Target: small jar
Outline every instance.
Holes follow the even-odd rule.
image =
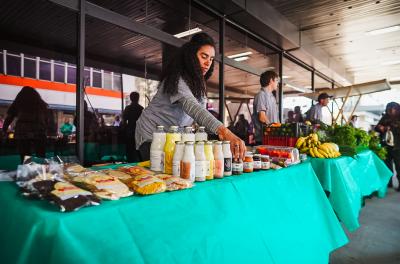
[[[254,154],[253,159],[253,170],[255,171],[257,171],[261,170],[262,165],[261,162],[261,154]]]
[[[243,163],[241,159],[234,159],[232,165],[232,175],[239,175],[243,174]]]
[[[261,158],[261,168],[262,170],[266,170],[270,169],[270,159],[268,155],[262,155]]]
[[[253,172],[253,164],[254,166],[253,156],[251,152],[247,152],[245,156],[245,158],[243,162],[243,170],[245,173],[249,173]]]

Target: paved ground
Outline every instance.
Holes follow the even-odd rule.
[[[330,259],[330,264],[400,264],[400,192],[397,192],[390,188],[386,197],[382,199],[375,197],[371,199],[367,199],[365,207],[361,210],[360,219],[361,227],[352,233],[346,232],[350,240],[348,244],[332,253]]]

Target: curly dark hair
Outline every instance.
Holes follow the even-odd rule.
[[[48,106],[48,104],[43,100],[38,92],[33,88],[29,86],[24,86],[21,90],[17,95],[12,105],[18,109],[24,112],[37,111],[43,112],[47,110]]]
[[[279,76],[276,72],[272,71],[264,71],[260,76],[260,84],[263,88],[264,87],[268,86],[272,78],[273,79],[278,78]]]
[[[211,77],[214,69],[214,60],[212,63],[207,73],[203,77],[199,61],[198,62],[197,53],[200,48],[205,45],[209,45],[215,48],[214,40],[206,33],[198,33],[193,36],[190,41],[184,44],[178,51],[175,57],[171,61],[162,73],[161,79],[164,83],[164,93],[171,95],[177,94],[178,88],[178,84],[180,76],[186,82],[194,96],[199,99],[206,95],[206,88],[205,81]]]

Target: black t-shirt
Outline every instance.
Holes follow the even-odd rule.
[[[125,109],[122,116],[123,118],[123,124],[126,129],[126,130],[130,132],[135,130],[136,126],[136,122],[139,118],[143,110],[143,108],[141,105],[137,104],[129,104]]]

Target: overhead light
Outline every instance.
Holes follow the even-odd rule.
[[[291,78],[291,76],[287,76],[283,75],[282,78],[283,79],[287,79]]]
[[[234,60],[239,62],[240,61],[244,61],[250,58],[247,56],[242,56],[244,57],[239,57],[234,59]]]
[[[203,30],[198,27],[194,28],[180,33],[174,35],[175,37],[180,38],[194,34],[202,31]]]
[[[311,89],[313,87],[311,86],[304,86],[305,89]]]
[[[388,66],[389,65],[393,65],[400,64],[400,60],[394,60],[396,61],[392,61],[382,62],[381,65]]]
[[[294,86],[294,85],[287,83],[285,83],[285,86],[289,87],[297,91],[304,93],[306,92],[306,90],[302,88]]]
[[[396,26],[392,26],[379,29],[368,31],[365,33],[368,35],[377,35],[393,32],[400,30],[400,25],[394,25]]]
[[[248,52],[244,52],[240,53],[227,56],[227,57],[232,59],[246,56],[253,54],[251,51],[246,51]]]

